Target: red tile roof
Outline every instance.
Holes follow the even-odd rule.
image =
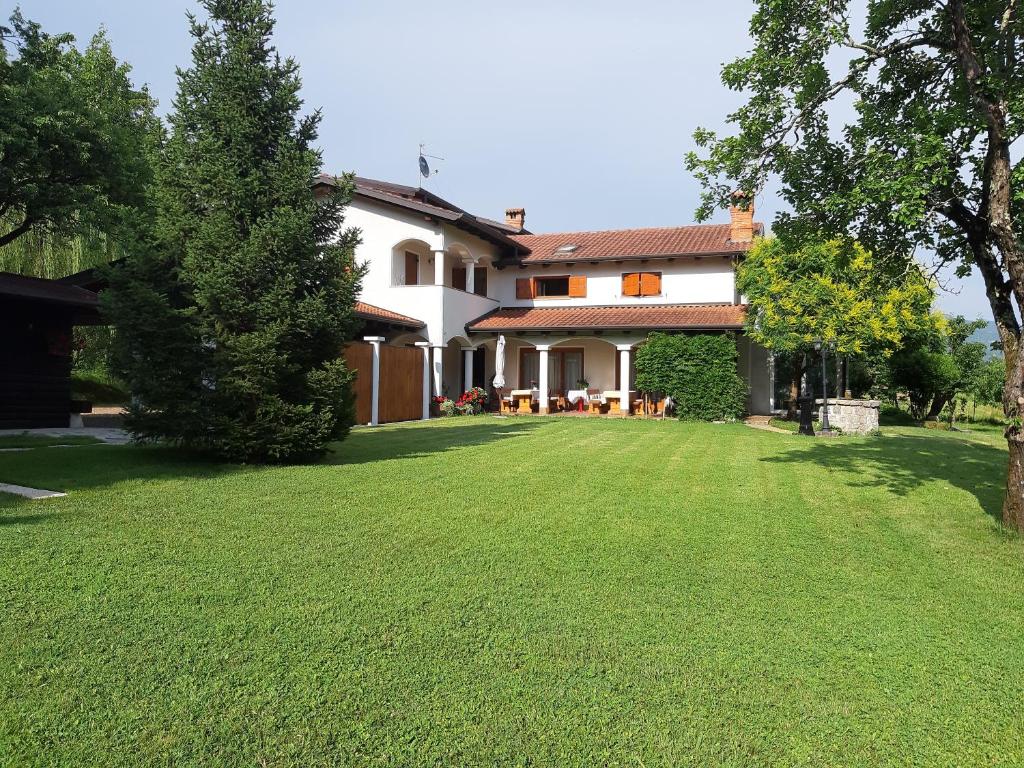
[[[356,316],[366,319],[382,321],[388,323],[408,326],[414,328],[421,328],[425,326],[425,322],[380,307],[362,302],[356,302],[354,309]]]
[[[634,229],[588,232],[513,235],[510,239],[531,252],[521,256],[521,264],[554,263],[663,257],[746,253],[751,247],[750,241],[734,242],[729,239],[730,224],[709,224],[677,227]],[[558,253],[556,249],[572,245],[579,246],[571,252]],[[763,226],[756,224],[755,233],[763,232]]]
[[[574,329],[582,330],[643,329],[657,330],[742,329],[744,321],[746,306],[717,304],[713,305],[646,305],[624,306],[538,307],[509,307],[496,310],[468,324],[466,329],[471,332],[483,332]]]

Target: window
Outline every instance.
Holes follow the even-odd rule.
[[[481,296],[487,296],[488,280],[488,268],[479,266],[474,268],[474,294]]]
[[[634,272],[622,274],[622,296],[656,296],[661,294],[661,272]]]
[[[567,390],[576,388],[576,382],[584,376],[584,354],[582,349],[553,349],[548,352],[548,382],[549,392],[564,394]],[[520,360],[520,388],[526,389],[539,384],[539,353],[532,349],[522,349]]]
[[[542,277],[534,278],[535,286],[535,296],[542,297],[569,297],[569,276],[560,276],[558,277]]]
[[[452,287],[459,290],[465,291],[467,287],[467,272],[465,267],[454,267],[452,270]]]
[[[529,299],[539,297],[577,298],[587,297],[587,279],[585,275],[521,278],[516,279],[516,298],[521,299]]]
[[[410,251],[405,251],[405,285],[418,285],[418,255]]]

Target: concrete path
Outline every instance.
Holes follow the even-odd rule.
[[[52,491],[43,489],[39,489],[12,484],[0,483],[0,492],[18,495],[33,500],[67,496],[62,492]]]
[[[104,443],[121,445],[130,442],[130,436],[122,429],[106,427],[89,427],[71,428],[62,428],[12,429],[0,430],[0,436],[40,436],[60,438],[65,437],[93,437]]]
[[[785,434],[794,434],[788,431],[771,425],[769,416],[749,416],[744,422],[747,426],[769,432]]]

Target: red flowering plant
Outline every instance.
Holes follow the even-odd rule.
[[[462,394],[456,402],[456,407],[463,413],[467,414],[480,413],[488,401],[488,393],[482,387],[473,387]]]

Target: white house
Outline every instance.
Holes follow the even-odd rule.
[[[735,265],[749,249],[759,226],[753,223],[753,210],[732,209],[730,223],[611,231],[534,234],[525,229],[525,210],[509,209],[503,222],[475,216],[423,189],[358,178],[354,197],[346,212],[346,225],[360,228],[363,237],[356,258],[367,266],[358,313],[387,329],[373,342],[400,346],[419,345],[424,353],[424,404],[432,393],[455,397],[470,386],[487,386],[493,377],[495,346],[500,335],[506,339],[505,374],[508,389],[535,387],[540,413],[557,406],[557,398],[585,378],[592,390],[615,392],[632,389],[634,351],[650,331],[693,332],[735,331],[739,335],[740,371],[750,385],[749,411],[768,414],[772,405],[768,353],[742,336],[745,308],[735,288]],[[317,187],[333,186],[333,177],[320,176]]]

